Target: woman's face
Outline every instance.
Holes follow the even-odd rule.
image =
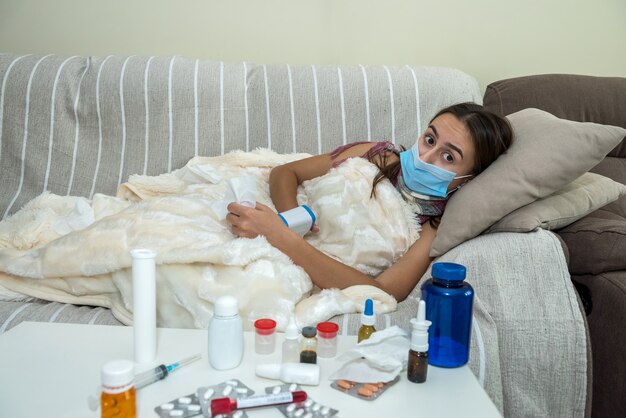
[[[445,113],[435,118],[421,137],[419,145],[420,159],[426,162],[455,173],[457,177],[473,173],[475,157],[475,147],[466,125],[450,113]],[[448,187],[448,191],[452,190],[471,179],[472,177],[467,178],[453,180]]]

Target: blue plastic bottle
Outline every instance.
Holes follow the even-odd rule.
[[[421,287],[422,291],[422,296],[426,304],[426,319],[432,322],[429,333],[429,364],[437,366],[450,368],[462,366],[468,362],[470,343],[474,290],[465,280],[466,274],[466,268],[460,264],[440,262],[432,264],[432,278],[427,280]]]

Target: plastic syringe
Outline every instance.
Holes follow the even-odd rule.
[[[163,379],[176,370],[201,358],[201,354],[198,354],[168,365],[162,364],[153,369],[141,373],[135,376],[135,387],[137,390]]]

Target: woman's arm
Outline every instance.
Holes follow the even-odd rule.
[[[436,232],[428,223],[424,224],[420,237],[399,260],[377,277],[373,278],[326,255],[309,244],[301,237],[286,227],[283,223],[269,207],[258,203],[256,208],[250,208],[232,202],[228,207],[230,212],[227,218],[232,227],[234,233],[243,237],[255,237],[263,234],[271,244],[291,258],[293,262],[302,267],[309,275],[314,283],[321,288],[338,288],[342,289],[354,285],[368,284],[376,286],[395,297],[399,301],[404,300],[415,286],[428,267],[432,260],[428,254]]]
[[[322,154],[282,165],[276,167],[271,170],[269,180],[270,194],[272,201],[278,212],[283,212],[298,206],[296,198],[297,192],[297,188],[303,181],[324,175],[332,168],[333,160],[329,154]],[[377,143],[365,143],[352,146],[337,156],[338,160],[363,155]]]

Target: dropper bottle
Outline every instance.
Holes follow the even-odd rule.
[[[428,361],[428,329],[432,322],[425,319],[426,305],[424,300],[419,300],[418,307],[417,318],[411,319],[412,328],[411,341],[407,366],[407,377],[411,382],[418,383],[424,383],[427,377]]]
[[[362,314],[361,319],[361,325],[358,331],[358,342],[362,341],[369,338],[376,330],[374,326],[376,320],[373,308],[373,303],[372,299],[366,299],[365,304],[365,308]]]
[[[300,360],[300,345],[298,340],[299,336],[299,330],[296,324],[294,316],[291,316],[289,320],[288,324],[285,330],[285,337],[284,341],[282,345],[282,363],[298,363]]]

